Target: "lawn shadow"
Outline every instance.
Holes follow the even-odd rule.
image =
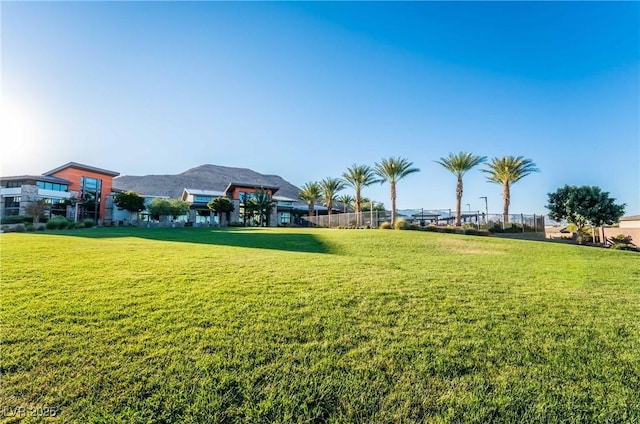
[[[55,231],[55,232],[39,233],[45,235],[51,234],[66,236],[99,239],[122,238],[131,237],[170,242],[178,242],[275,250],[312,253],[332,253],[331,246],[314,234],[294,232],[286,230],[255,228],[164,228],[114,227],[108,228],[99,228]]]

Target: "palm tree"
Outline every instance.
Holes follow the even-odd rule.
[[[343,213],[347,213],[349,208],[353,205],[355,200],[353,196],[348,194],[344,194],[337,197],[336,200],[343,205]]]
[[[501,184],[503,187],[503,217],[505,225],[508,221],[508,217],[510,201],[510,185],[518,181],[528,175],[534,172],[540,172],[536,167],[536,164],[529,159],[525,159],[521,156],[516,157],[512,156],[506,156],[501,158],[493,158],[491,162],[487,164],[487,169],[482,169],[482,171],[488,174],[487,180],[492,183]]]
[[[299,194],[299,198],[304,201],[308,204],[308,216],[313,216],[314,212],[314,207],[315,203],[320,199],[321,195],[320,187],[317,182],[307,182],[301,189]]]
[[[414,168],[412,162],[410,162],[406,159],[398,157],[391,157],[387,159],[382,159],[381,163],[375,163],[374,173],[380,177],[382,182],[388,182],[390,185],[391,209],[391,225],[394,224],[396,216],[396,184],[398,181],[411,174],[420,171],[419,168]]]
[[[463,183],[462,176],[468,171],[486,160],[486,156],[479,156],[465,152],[461,152],[458,154],[449,153],[449,156],[445,158],[440,158],[440,160],[435,162],[441,165],[454,174],[457,178],[455,214],[456,213],[455,223],[456,227],[461,225],[461,210],[461,201],[463,193]]]
[[[337,178],[325,178],[320,182],[320,186],[321,196],[328,209],[328,215],[332,215],[332,209],[333,203],[336,199],[337,193],[345,188],[345,183],[341,179]]]
[[[355,201],[356,223],[357,227],[361,225],[361,191],[363,187],[366,187],[375,183],[380,182],[380,180],[376,178],[376,173],[369,165],[358,165],[354,164],[343,174],[343,178],[347,185],[352,186],[355,190]]]

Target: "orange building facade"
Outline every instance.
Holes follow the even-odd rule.
[[[45,173],[42,175],[61,178],[70,182],[68,190],[76,195],[77,203],[77,219],[92,218],[97,222],[102,223],[107,215],[106,210],[106,198],[112,193],[113,178],[119,175],[119,173],[74,162],[70,162]]]

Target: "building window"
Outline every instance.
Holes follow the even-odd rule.
[[[287,224],[291,223],[291,214],[288,212],[282,212],[280,216],[280,223],[283,224]]]
[[[65,184],[51,183],[52,182],[37,181],[36,184],[40,189],[56,191],[67,191],[69,187]]]
[[[3,216],[12,215],[19,215],[19,211],[21,199],[18,195],[14,197],[8,197],[4,198],[4,205]]]
[[[207,203],[211,201],[213,197],[209,196],[195,195],[194,198],[194,202],[201,203]]]
[[[100,217],[100,212],[101,192],[102,180],[89,177],[81,177],[81,185],[79,209],[80,217],[83,218],[90,218],[97,222]]]
[[[5,185],[6,188],[18,188],[22,186],[22,181],[7,181]]]

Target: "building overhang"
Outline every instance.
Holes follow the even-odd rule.
[[[108,176],[115,177],[119,176],[121,174],[118,172],[112,171],[75,162],[68,162],[68,163],[44,173],[43,175],[49,176],[69,168],[78,169],[91,172]]]

